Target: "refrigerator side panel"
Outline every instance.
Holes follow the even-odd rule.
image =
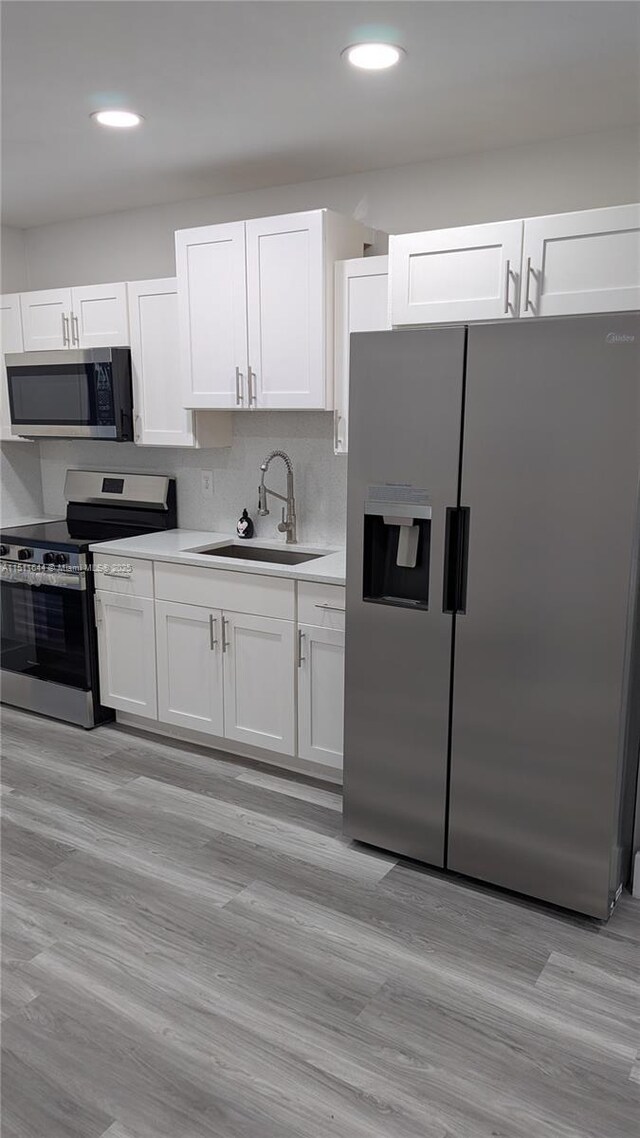
[[[635,698],[629,679],[636,674],[629,652],[633,608],[640,439],[640,319],[631,314],[473,327],[469,333],[461,502],[470,508],[467,611],[457,619],[453,695],[450,823],[447,862],[450,869],[604,919],[611,901],[611,858],[618,836],[621,772],[629,745],[629,700]]]
[[[348,490],[344,790],[344,823],[346,835],[436,865],[443,865],[448,749],[452,616],[442,612],[446,509],[457,503],[463,378],[466,334],[462,327],[442,330],[362,333],[351,337],[349,486]]]

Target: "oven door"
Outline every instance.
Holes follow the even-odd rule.
[[[91,600],[81,574],[68,584],[32,584],[27,581],[12,579],[3,573],[0,591],[2,618],[0,656],[2,670],[86,691],[91,690],[90,611]]]
[[[7,378],[12,434],[29,437],[80,437],[114,439],[122,437],[117,394],[115,390],[112,353],[108,348],[103,350],[36,352],[6,356]]]

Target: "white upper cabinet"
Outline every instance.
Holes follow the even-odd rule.
[[[324,218],[322,212],[316,211],[246,222],[248,327],[249,333],[250,397],[253,405],[268,408],[316,408],[325,406],[326,345],[325,340]]]
[[[129,282],[128,287],[132,369],[134,390],[135,442],[140,445],[184,447],[231,445],[231,417],[224,412],[195,412],[185,409],[181,379],[178,322],[178,295],[176,277],[145,281]]]
[[[517,220],[489,224],[392,236],[389,245],[391,320],[394,326],[421,325],[435,323],[517,317],[523,222]]]
[[[0,297],[1,319],[1,342],[2,366],[0,370],[1,387],[0,398],[0,440],[7,441],[27,441],[12,435],[9,407],[6,374],[4,363],[4,353],[18,353],[23,351],[23,344],[22,327],[19,294],[7,294]]]
[[[335,453],[348,453],[348,422],[350,333],[385,330],[391,327],[389,309],[388,274],[388,256],[376,256],[336,262],[335,270],[335,401],[334,446]]]
[[[21,294],[21,308],[25,351],[41,351],[129,345],[129,337],[126,284],[121,283],[29,292]]]
[[[368,231],[360,224],[326,210],[307,212],[176,232],[176,251],[182,364],[186,407],[194,408],[277,409],[333,408],[333,310],[334,264],[337,259],[362,254]]]
[[[70,288],[29,292],[21,295],[21,305],[24,345],[24,351],[45,351],[69,348],[73,346],[71,320],[72,304]]]
[[[248,406],[246,280],[244,221],[177,231],[176,236],[176,261],[179,301],[180,350],[184,388],[183,403],[190,408],[232,408]]]
[[[77,287],[72,288],[72,337],[77,347],[86,348],[130,345],[129,332],[126,283],[116,283]]]
[[[640,308],[640,205],[633,204],[499,223],[390,237],[390,285],[392,325],[405,325],[596,313]]]
[[[627,310],[640,308],[640,205],[634,204],[528,219],[524,222],[523,285],[521,293],[521,315],[526,317],[563,315]]]

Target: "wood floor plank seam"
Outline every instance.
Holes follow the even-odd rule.
[[[609,923],[604,925],[348,843],[340,834],[339,790],[221,753],[107,726],[89,732],[3,708],[3,835],[3,1138],[639,1138],[640,1104],[640,903],[623,894]]]

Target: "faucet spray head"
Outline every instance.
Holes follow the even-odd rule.
[[[269,510],[267,504],[267,500],[266,489],[263,480],[258,487],[258,512],[260,516],[265,516],[269,514]]]

